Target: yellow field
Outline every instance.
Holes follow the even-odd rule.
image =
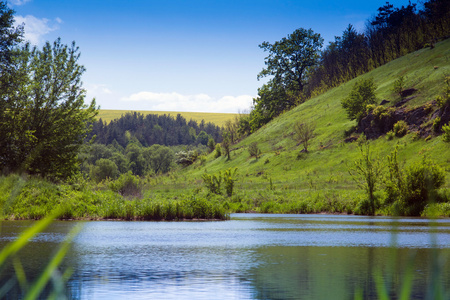
[[[210,122],[218,126],[223,126],[227,120],[233,120],[235,116],[238,116],[238,114],[226,113],[212,113],[190,112],[177,112],[161,111],[157,111],[121,110],[110,110],[100,109],[99,113],[97,118],[100,118],[108,123],[112,120],[117,119],[128,112],[136,112],[140,113],[144,115],[150,114],[165,115],[163,114],[170,115],[176,117],[178,113],[188,121],[192,119],[200,123],[202,119],[206,123]]]

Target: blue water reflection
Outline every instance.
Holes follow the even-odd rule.
[[[384,275],[400,277],[410,260],[414,263],[414,285],[413,298],[422,299],[431,279],[430,267],[434,258],[442,258],[439,284],[450,291],[450,219],[442,219],[431,221],[419,218],[395,218],[328,215],[283,215],[233,214],[230,221],[206,222],[124,222],[118,221],[84,222],[83,230],[76,238],[64,266],[73,266],[74,274],[68,285],[69,297],[75,299],[317,299],[350,299],[356,289],[362,288],[366,299],[376,298],[372,273],[378,269],[384,270]],[[31,246],[23,256],[25,266],[29,266],[29,271],[37,270],[39,264],[27,262],[26,258],[31,256],[45,260],[49,253],[64,239],[66,234],[77,222],[55,222],[51,228],[34,239]],[[27,227],[30,223],[3,222],[0,244],[5,243],[18,234],[20,226]]]

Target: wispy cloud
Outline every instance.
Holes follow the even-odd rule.
[[[40,19],[35,17],[31,15],[24,16],[16,15],[15,18],[16,25],[24,24],[24,38],[32,44],[35,45],[39,45],[43,40],[43,36],[53,31],[57,30],[62,21],[59,17],[54,20],[50,20],[45,18]]]
[[[121,99],[122,101],[133,102],[139,102],[139,106],[149,110],[170,111],[181,111],[204,112],[235,113],[249,109],[252,103],[252,96],[248,95],[232,96],[226,96],[216,99],[206,94],[184,95],[175,92],[169,93],[158,93],[143,91]]]
[[[12,5],[19,6],[26,4],[25,3],[32,1],[30,0],[14,0],[10,1],[11,6]]]

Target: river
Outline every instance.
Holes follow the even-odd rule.
[[[66,235],[77,224],[82,223],[82,229],[72,243],[72,247],[61,269],[72,268],[73,274],[66,286],[66,294],[73,299],[352,299],[356,291],[360,291],[365,299],[377,299],[375,274],[379,273],[394,299],[408,273],[413,276],[412,299],[425,299],[431,284],[438,284],[450,297],[450,219],[430,220],[419,218],[404,218],[328,215],[297,215],[231,214],[231,221],[146,222],[103,221],[83,222],[61,221],[55,222],[44,232],[38,235],[21,253],[20,260],[23,265],[28,279],[35,278]],[[1,226],[0,248],[15,238],[22,230],[31,225],[30,221],[2,221]],[[13,274],[9,267],[2,274],[2,282]],[[9,297],[17,297],[18,290],[12,290]]]

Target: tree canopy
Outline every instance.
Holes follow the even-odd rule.
[[[81,77],[86,69],[77,63],[80,56],[78,47],[73,42],[71,46],[63,45],[58,38],[53,44],[47,42],[41,50],[28,44],[16,48],[10,64],[15,71],[14,85],[2,90],[0,110],[0,167],[3,171],[24,172],[55,178],[66,178],[78,171],[77,157],[78,151],[89,129],[88,123],[93,121],[97,111],[94,99],[88,106],[84,102],[86,92],[82,87]]]
[[[258,75],[258,79],[267,76],[274,76],[272,80],[276,85],[281,85],[287,89],[298,92],[302,92],[305,85],[308,71],[313,67],[318,64],[320,56],[320,50],[323,44],[323,38],[317,33],[310,29],[299,28],[292,33],[273,44],[264,41],[259,47],[270,53],[265,59],[266,68],[261,71]]]

